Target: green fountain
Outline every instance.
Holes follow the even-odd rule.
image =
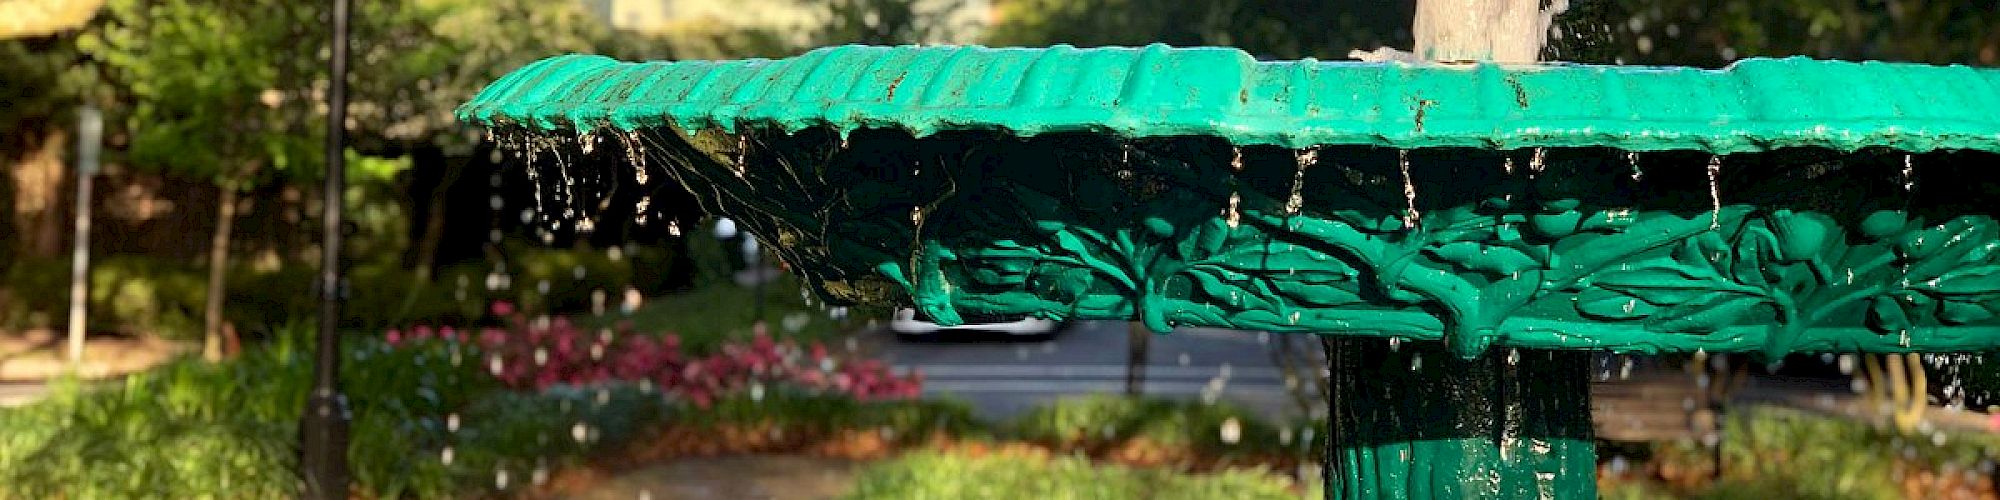
[[[541,164],[539,178],[574,224],[590,223],[595,200],[566,186],[573,169],[594,168],[638,187],[673,181],[753,233],[830,303],[901,304],[947,325],[974,314],[1138,321],[1156,331],[1198,326],[1321,335],[1330,348],[1329,497],[1590,497],[1596,484],[1587,381],[1589,352],[1839,353],[1972,351],[2000,346],[2000,225],[1994,218],[2000,175],[2000,71],[1959,67],[1789,59],[1747,59],[1722,70],[1556,64],[1258,61],[1235,49],[1154,46],[1139,48],[834,47],[783,60],[624,62],[582,54],[548,58],[503,77],[459,110],[462,119],[490,127],[498,141],[530,158],[601,158]]]

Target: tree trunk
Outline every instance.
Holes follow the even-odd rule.
[[[215,232],[212,237],[209,255],[210,265],[204,313],[204,336],[203,359],[213,362],[222,359],[224,349],[223,328],[223,311],[227,290],[226,283],[231,240],[239,193],[236,189],[225,186],[220,191]]]
[[[1405,342],[1398,346],[1381,339],[1324,337],[1330,367],[1326,493],[1328,499],[1385,498],[1595,498],[1595,460],[1590,409],[1587,352],[1497,350],[1474,360],[1461,360],[1438,342]]]
[[[50,259],[56,258],[62,254],[62,234],[65,227],[61,206],[62,183],[66,172],[63,161],[69,135],[60,128],[52,127],[44,131],[32,132],[35,138],[26,141],[25,153],[18,157],[9,168],[13,183],[12,206],[13,226],[18,232],[15,237],[19,246],[15,248],[21,255]]]

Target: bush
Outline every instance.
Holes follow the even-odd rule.
[[[91,267],[89,299],[91,329],[97,331],[115,331],[179,339],[198,338],[202,327],[202,309],[206,291],[206,276],[195,266],[141,257],[113,255],[98,259]],[[13,265],[5,278],[5,287],[10,290],[10,300],[0,304],[0,315],[13,327],[53,327],[63,322],[69,304],[70,266],[67,260],[36,260]]]
[[[1003,455],[974,456],[935,452],[915,452],[867,467],[860,475],[850,499],[952,498],[957,499],[1073,498],[1101,499],[1300,499],[1302,487],[1287,478],[1257,470],[1239,470],[1210,475],[1184,474],[1154,469],[1135,469],[1117,466],[1097,466],[1080,457],[1041,458]],[[1320,498],[1317,492],[1306,492],[1305,498]]]
[[[1182,448],[1213,456],[1251,455],[1282,456],[1310,452],[1317,453],[1320,443],[1304,446],[1289,439],[1289,433],[1281,432],[1242,409],[1226,404],[1204,404],[1196,402],[1127,398],[1119,396],[1098,395],[1061,399],[1051,404],[1034,408],[1017,418],[1010,427],[1020,438],[1064,449],[1084,448],[1093,449],[1116,443],[1138,440],[1169,448]],[[1225,432],[1225,427],[1234,427],[1233,431]],[[1224,435],[1234,435],[1233,442]]]
[[[270,349],[258,349],[223,364],[182,360],[127,378],[119,385],[89,391],[76,382],[64,382],[46,401],[30,406],[0,410],[0,427],[8,430],[0,440],[0,498],[77,498],[180,497],[273,498],[295,496],[297,420],[311,382],[307,352],[288,335],[280,337]],[[492,386],[471,362],[451,367],[451,346],[441,344],[413,349],[388,350],[380,342],[358,339],[350,343],[343,383],[353,405],[353,445],[348,452],[359,491],[392,497],[403,493],[442,494],[455,490],[447,475],[416,452],[429,440],[423,436],[445,411],[472,400]]]
[[[858,400],[913,397],[918,393],[919,376],[895,377],[882,362],[871,360],[840,360],[830,355],[824,346],[816,343],[803,347],[792,341],[778,342],[760,333],[747,343],[723,343],[704,356],[684,351],[677,336],[671,334],[659,337],[632,331],[627,323],[588,332],[564,317],[531,321],[503,301],[494,305],[494,315],[507,318],[507,328],[486,328],[464,340],[476,342],[485,354],[480,361],[503,383],[516,389],[544,389],[556,384],[587,385],[610,381],[649,382],[664,392],[704,406],[723,395],[781,389],[837,394]],[[391,330],[385,334],[389,344],[436,338],[456,340],[473,333],[419,326],[409,331]]]

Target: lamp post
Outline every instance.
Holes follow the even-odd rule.
[[[329,500],[347,497],[348,476],[345,457],[349,417],[347,403],[338,386],[338,366],[340,359],[340,341],[337,330],[341,301],[344,295],[339,266],[342,237],[342,194],[344,190],[344,127],[346,119],[346,82],[348,47],[349,0],[333,0],[329,103],[326,155],[327,166],[324,193],[322,267],[318,282],[321,306],[312,388],[302,420],[302,452],[301,469],[304,477],[306,498]]]
[[[91,204],[93,179],[98,169],[103,125],[102,114],[95,106],[86,105],[78,111],[78,138],[76,210],[68,328],[68,358],[72,370],[81,370],[85,343],[88,293],[89,239],[91,228]]]

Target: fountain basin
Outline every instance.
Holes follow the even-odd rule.
[[[1979,168],[2000,156],[2000,71],[1964,67],[1755,58],[1721,70],[1573,65],[1420,65],[1315,61],[1259,62],[1234,49],[1156,47],[1035,49],[836,47],[785,60],[623,63],[596,56],[558,56],[510,73],[459,110],[463,118],[490,126],[522,148],[593,150],[611,162],[665,171],[714,210],[744,222],[831,301],[908,304],[947,326],[963,315],[1030,315],[1058,319],[1138,319],[1159,330],[1185,325],[1442,340],[1467,357],[1494,346],[1659,351],[1964,351],[2000,346],[2000,231],[1983,196],[2000,190]]]

